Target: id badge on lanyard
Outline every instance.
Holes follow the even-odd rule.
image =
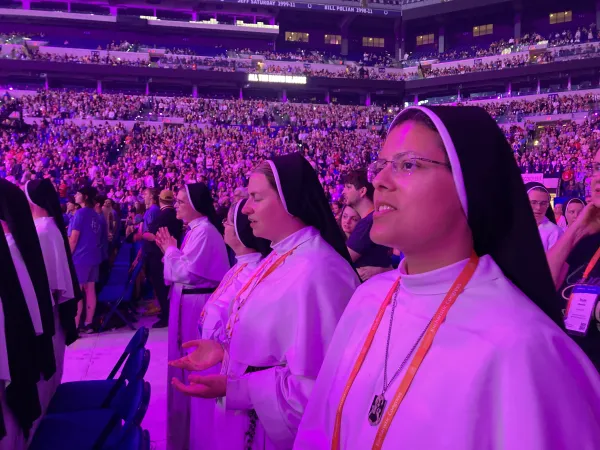
[[[581,336],[586,335],[588,329],[591,321],[594,316],[595,309],[600,295],[600,286],[582,284],[574,286],[565,314],[565,326],[568,333]]]

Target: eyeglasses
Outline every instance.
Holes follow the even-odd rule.
[[[445,167],[451,169],[450,163],[437,161],[422,157],[417,156],[415,152],[410,151],[399,153],[393,156],[392,160],[385,160],[381,159],[374,162],[368,166],[368,176],[369,182],[372,182],[377,175],[386,167],[388,163],[391,163],[393,173],[399,175],[403,174],[410,175],[423,166],[418,162],[425,162]]]
[[[542,201],[530,200],[530,203],[532,207],[536,207],[539,206],[542,208],[546,208],[549,206],[549,202],[547,201]]]

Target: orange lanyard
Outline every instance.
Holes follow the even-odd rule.
[[[261,266],[255,271],[253,275],[237,294],[234,303],[238,303],[236,311],[231,315],[226,328],[229,339],[231,339],[234,325],[239,319],[239,311],[246,302],[253,291],[263,280],[273,272],[297,249],[300,244],[299,244],[288,251],[281,256],[270,266],[271,261],[275,255],[275,252],[261,264]],[[250,290],[243,301],[240,300],[242,296],[251,286]]]
[[[229,276],[225,282],[221,282],[219,286],[215,292],[211,296],[206,303],[206,304],[201,313],[200,320],[201,324],[203,322],[206,315],[206,306],[215,302],[230,285],[234,282],[237,277],[241,272],[249,263],[244,263],[234,272]]]
[[[582,281],[586,281],[592,271],[598,262],[600,258],[600,247],[599,247],[588,264],[583,274]]]
[[[600,247],[599,247],[586,267],[583,274],[579,284],[584,284],[592,271],[598,262],[600,258]],[[571,304],[573,298],[573,294],[571,291],[564,314],[565,319],[567,317]]]
[[[449,310],[472,277],[478,265],[479,258],[474,251],[468,262],[453,284],[433,317],[415,354],[379,426],[372,449],[377,450],[381,449],[390,425],[416,374],[432,344],[434,337],[445,319]],[[353,384],[367,356],[386,309],[390,302],[395,291],[399,288],[400,277],[394,283],[381,305],[353,368],[342,394],[336,413],[331,450],[340,450],[341,426],[343,408]]]

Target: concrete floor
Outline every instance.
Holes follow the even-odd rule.
[[[85,380],[105,379],[119,358],[134,332],[128,328],[123,328],[118,330],[89,335],[84,335],[77,341],[67,348],[65,356],[65,367],[62,382]],[[151,385],[151,399],[147,413],[142,424],[143,428],[149,431],[151,439],[151,450],[166,450],[166,425],[167,351],[168,328],[161,329],[151,329],[148,342],[146,348],[150,350],[151,356],[150,365],[145,378]],[[140,320],[136,325],[138,327],[143,325],[149,327],[156,321],[156,317],[147,317]]]

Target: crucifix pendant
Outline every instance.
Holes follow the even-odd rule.
[[[374,426],[378,425],[381,421],[385,407],[387,403],[383,393],[375,396],[370,408],[368,416],[368,420],[370,425]]]

